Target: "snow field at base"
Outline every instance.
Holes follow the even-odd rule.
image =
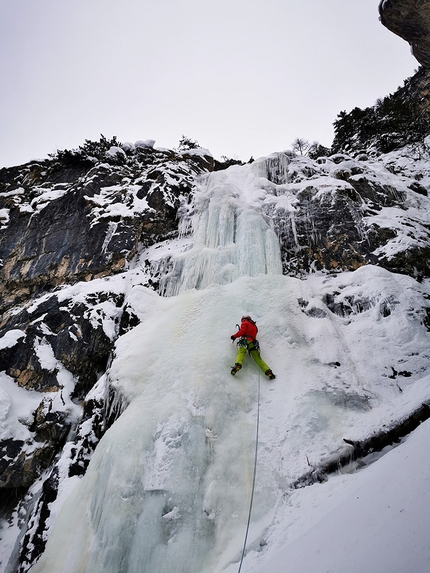
[[[284,511],[283,500],[292,481],[344,446],[342,438],[361,439],[404,416],[430,397],[429,382],[418,373],[428,365],[428,335],[414,312],[405,320],[406,310],[422,308],[424,302],[420,287],[413,279],[394,275],[376,267],[369,267],[331,277],[320,275],[304,281],[281,276],[243,277],[228,285],[213,285],[201,291],[193,290],[172,298],[162,298],[140,285],[130,289],[127,300],[144,322],[118,340],[109,377],[131,404],[100,442],[86,474],[63,507],[41,560],[31,571],[107,573],[147,571],[217,572],[240,560],[251,493],[259,370],[248,356],[241,371],[234,378],[229,374],[237,350],[229,338],[243,314],[250,314],[258,323],[262,357],[278,375],[274,383],[261,376],[261,418],[256,488],[248,547],[260,546]],[[324,308],[321,296],[334,291],[373,301],[368,310],[342,318],[325,309],[327,317],[317,319],[302,312],[297,299],[309,300],[310,306]],[[393,356],[415,373],[402,381],[402,393],[398,389],[399,380],[390,379]],[[380,303],[387,297],[396,302],[389,317],[380,315]]]
[[[389,452],[372,465],[354,474],[333,476],[327,482],[295,491],[278,510],[276,517],[268,531],[266,552],[250,551],[245,559],[243,570],[247,573],[307,573],[311,571],[315,573],[367,573],[428,573],[430,565],[430,515],[428,511],[430,504],[430,420],[414,431],[404,443]],[[230,566],[223,573],[236,573],[238,567]]]

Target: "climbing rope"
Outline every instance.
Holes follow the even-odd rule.
[[[259,429],[260,403],[260,384],[261,376],[259,372],[258,383],[257,415],[256,430],[255,452],[254,463],[253,478],[252,485],[248,518],[243,548],[238,573],[240,573],[242,566],[245,553],[251,518],[255,485],[257,462],[258,449]]]

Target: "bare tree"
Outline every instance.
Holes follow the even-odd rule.
[[[301,138],[297,138],[293,141],[292,146],[292,150],[297,153],[301,155],[306,155],[310,147],[309,141],[305,139]]]

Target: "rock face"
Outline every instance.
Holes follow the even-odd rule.
[[[411,46],[412,52],[420,64],[426,68],[430,68],[430,0],[382,0],[379,6],[380,18],[383,25],[396,34],[408,42]]]
[[[277,190],[280,199],[271,203],[267,208],[281,242],[284,274],[303,277],[313,270],[340,271],[345,270],[354,270],[366,264],[375,264],[391,271],[408,274],[420,280],[429,276],[430,261],[429,232],[426,210],[428,177],[426,163],[417,159],[417,163],[423,170],[409,171],[400,152],[381,157],[376,164],[367,158],[355,159],[344,154],[338,154],[315,161],[300,156],[292,158],[282,180],[268,172],[268,179],[286,185]],[[394,215],[400,223],[396,228],[387,223],[387,217]],[[379,170],[384,163],[384,174]]]
[[[426,138],[430,133],[430,69],[421,68],[392,94],[378,100],[374,106],[363,109],[356,107],[348,113],[342,110],[334,123],[335,136],[333,141],[332,152],[348,153],[357,156],[361,154],[382,154],[411,145],[422,148],[427,145]]]
[[[4,169],[0,170],[0,213],[3,232],[0,239],[0,258],[2,267],[0,273],[1,313],[12,305],[72,280],[90,280],[120,271],[135,253],[139,244],[150,245],[175,231],[175,220],[180,197],[190,192],[193,176],[210,167],[212,158],[196,154],[178,155],[173,152],[158,152],[150,148],[143,148],[134,153],[126,164],[108,156],[109,162],[98,162],[89,168],[87,158],[70,166],[59,160],[48,160],[44,162],[33,162],[20,168]]]

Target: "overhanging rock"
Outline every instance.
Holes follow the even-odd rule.
[[[380,19],[382,24],[388,29],[405,40],[411,45],[411,49],[413,54],[420,64],[426,68],[430,68],[430,0],[383,0],[379,6]]]

